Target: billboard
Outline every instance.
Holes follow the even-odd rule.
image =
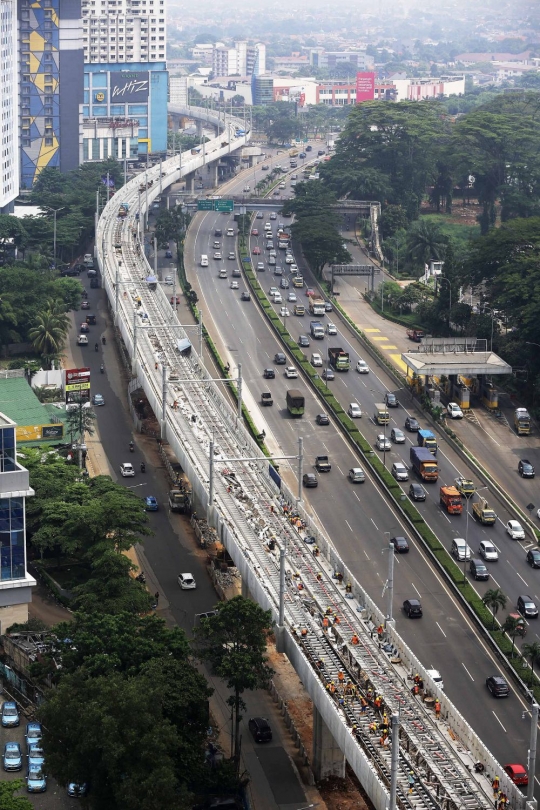
[[[149,95],[149,71],[122,71],[118,73],[110,72],[110,102],[147,103]]]
[[[61,439],[63,436],[63,432],[64,428],[63,424],[44,424],[46,425],[17,426],[16,433],[17,441],[22,442],[27,441],[52,440]]]
[[[359,103],[365,101],[374,100],[375,78],[375,72],[358,72],[356,79],[356,102]]]
[[[84,368],[65,369],[65,399],[66,403],[75,402],[80,399],[87,400],[90,398],[90,369],[84,366]]]

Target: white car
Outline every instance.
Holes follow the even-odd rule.
[[[131,463],[122,463],[120,466],[120,473],[122,477],[135,477],[135,471]]]
[[[361,374],[365,374],[369,373],[369,366],[364,360],[360,359],[357,362],[356,367],[356,371]]]
[[[285,258],[285,262],[288,264],[293,264],[294,262],[294,258],[291,254],[287,254]]]
[[[514,540],[521,540],[525,539],[525,532],[523,528],[519,522],[515,520],[510,520],[506,525],[506,531],[509,536]]]
[[[274,286],[271,286],[269,290],[269,294],[271,297],[275,295],[275,294],[279,292],[278,288]]]
[[[497,561],[499,556],[498,551],[494,544],[488,540],[484,540],[480,542],[479,549],[479,554],[484,560],[489,561]]]
[[[337,328],[334,323],[329,322],[326,327],[326,331],[328,335],[337,335]]]
[[[239,289],[239,285],[237,281],[231,281],[230,286],[230,288],[235,290]]]
[[[283,300],[280,292],[276,292],[273,296],[273,302],[276,304],[281,304]]]
[[[285,373],[286,378],[292,379],[293,378],[298,378],[298,372],[295,367],[291,366],[286,368]]]
[[[295,303],[297,302],[297,296],[295,292],[294,291],[290,291],[287,296],[287,298],[288,302]]]
[[[220,260],[222,259],[222,255],[220,251],[216,251],[213,256],[214,260]]]
[[[298,266],[293,262],[290,266],[290,270],[292,275],[296,275],[298,272]]]
[[[290,316],[290,314],[289,310],[286,306],[282,306],[280,309],[280,316],[282,317],[286,317]]]
[[[236,258],[236,254],[233,252],[229,252],[228,255],[228,260],[235,260]]]
[[[360,406],[356,403],[351,403],[348,408],[347,412],[350,417],[353,418],[361,418],[362,414]]]
[[[243,190],[244,192],[248,192],[250,191],[250,187],[251,186],[248,185],[244,186]]]
[[[450,402],[447,407],[447,411],[450,418],[463,418],[463,412],[457,403]]]
[[[432,669],[427,669],[426,674],[431,677],[435,684],[439,689],[444,690],[444,683],[441,675],[438,670]]]
[[[196,581],[191,573],[182,573],[178,575],[177,581],[181,589],[185,590],[192,589],[196,589]]]
[[[385,434],[380,434],[377,436],[376,445],[377,449],[381,451],[388,451],[392,449],[391,441],[383,435]]]
[[[311,357],[311,364],[315,367],[322,367],[323,365],[323,361],[321,355],[318,353],[313,353]]]
[[[164,277],[164,284],[167,286],[173,286],[173,277],[170,275],[168,275]]]

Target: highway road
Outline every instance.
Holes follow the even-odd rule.
[[[413,541],[397,515],[369,477],[364,485],[352,485],[346,478],[347,469],[359,463],[335,426],[318,427],[314,417],[323,409],[303,379],[297,382],[306,395],[306,414],[302,420],[290,420],[285,411],[285,392],[290,386],[278,367],[275,381],[262,380],[263,368],[273,365],[274,354],[282,348],[259,312],[256,302],[241,302],[240,293],[245,284],[241,279],[240,290],[230,289],[232,260],[213,261],[214,230],[234,223],[221,213],[197,214],[186,241],[185,256],[189,278],[199,293],[207,327],[234,371],[237,361],[242,363],[247,403],[258,425],[265,426],[269,448],[278,455],[296,453],[298,435],[304,437],[305,469],[310,469],[316,454],[327,451],[333,465],[331,474],[319,477],[319,488],[304,493],[307,502],[355,575],[382,608],[386,603],[382,593],[387,571],[386,532],[408,536],[411,546],[410,554],[396,556],[394,611],[399,632],[426,666],[438,668],[445,679],[445,691],[502,763],[526,760],[529,726],[521,717],[525,705],[515,692],[509,700],[496,701],[486,692],[485,677],[501,670],[419,543]],[[509,518],[501,513],[497,527],[486,530],[469,520],[469,544],[476,550],[481,539],[493,539],[502,552],[499,562],[491,566],[492,582],[478,586],[479,593],[497,584],[514,597],[528,588],[534,597],[538,573],[527,568],[516,544],[505,537],[503,524]],[[359,426],[371,442],[379,432],[370,419],[373,403],[382,399],[383,391],[395,389],[383,370],[374,364],[369,375],[343,374],[330,383],[342,403],[359,402],[364,413]],[[438,504],[438,487],[431,486],[426,503],[419,508],[448,549],[454,536],[465,537],[465,516],[451,518],[442,513]],[[464,469],[446,446],[439,453],[442,483],[449,483]],[[406,597],[420,597],[425,612],[422,621],[406,620],[399,608]],[[290,317],[286,321],[293,337],[309,333],[309,317]],[[411,436],[405,446],[394,445],[386,457],[388,464],[397,459],[407,463]],[[342,331],[330,343],[347,347],[355,363],[360,351]],[[261,411],[257,404],[261,391],[270,389],[274,396],[275,406]],[[402,406],[391,412],[391,425],[402,428],[407,410]],[[278,285],[265,260],[266,271],[259,276],[266,289]],[[246,181],[239,177],[225,187],[231,193],[239,193]],[[235,249],[233,238],[222,237],[222,256]],[[307,352],[320,351],[324,358],[329,342],[317,341]],[[199,268],[200,254],[210,255],[210,267]],[[218,270],[222,265],[230,269],[228,279],[218,279]],[[280,219],[272,221],[274,238],[276,226]],[[273,160],[284,164],[282,155]]]

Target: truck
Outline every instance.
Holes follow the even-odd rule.
[[[471,496],[476,492],[476,488],[472,480],[460,476],[454,479],[454,484],[456,488],[460,494],[467,498]]]
[[[486,499],[482,497],[472,505],[472,511],[474,518],[484,525],[494,525],[496,522],[496,515],[493,509],[490,508]]]
[[[440,486],[440,505],[444,507],[449,514],[462,514],[463,506],[460,494],[456,487],[452,486]]]
[[[426,447],[428,449],[436,456],[438,447],[437,446],[437,441],[435,435],[429,430],[419,430],[417,433],[417,444],[422,447]]]
[[[437,481],[438,477],[438,472],[437,463],[432,454],[426,447],[413,447],[410,448],[410,458],[411,466],[420,477],[425,481]]]
[[[409,339],[415,342],[420,342],[424,338],[425,334],[422,330],[414,329],[407,329],[406,332]]]
[[[324,339],[324,328],[319,321],[310,321],[310,329],[311,335],[313,339],[322,340]]]
[[[272,394],[269,392],[262,392],[261,395],[261,405],[264,406],[271,406],[273,405],[273,401]]]
[[[188,487],[180,486],[169,491],[168,498],[169,507],[170,511],[179,513],[188,514],[191,512],[191,493]]]
[[[283,250],[287,249],[290,245],[290,234],[283,231],[278,234],[278,248]]]
[[[514,426],[518,435],[530,435],[531,431],[531,424],[530,415],[526,408],[515,408],[514,415]]]
[[[310,297],[309,304],[309,310],[311,314],[320,316],[324,316],[325,312],[325,304],[323,300],[319,298]]]
[[[378,425],[388,425],[390,420],[389,414],[388,412],[386,403],[375,403],[374,408],[374,422]]]
[[[302,288],[304,284],[304,280],[302,275],[297,275],[293,276],[292,281],[293,287],[298,288]]]
[[[331,464],[330,463],[327,455],[318,455],[315,459],[315,467],[317,471],[321,473],[324,472],[330,472],[331,468]]]
[[[342,347],[330,347],[328,350],[328,354],[329,362],[336,371],[342,371],[347,372],[350,367],[350,361],[349,354]]]
[[[289,414],[294,417],[300,417],[304,414],[305,402],[304,396],[298,389],[288,389],[286,395],[286,403]]]

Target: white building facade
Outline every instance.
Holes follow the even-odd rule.
[[[166,57],[166,23],[165,0],[148,0],[143,4],[138,0],[82,0],[83,31],[85,63],[133,63],[164,62]]]
[[[13,203],[19,192],[19,112],[18,47],[17,24],[17,0],[0,0],[0,80],[1,84],[0,93],[2,114],[1,121],[0,199],[0,213],[10,213],[13,209]]]

